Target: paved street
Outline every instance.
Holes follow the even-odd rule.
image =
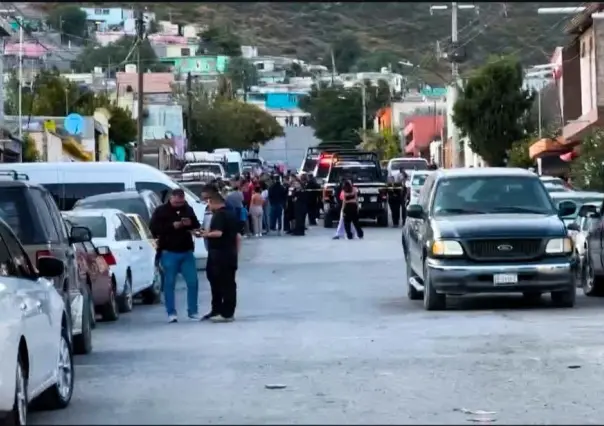
[[[546,297],[541,306],[525,307],[518,296],[461,300],[449,312],[424,312],[420,302],[407,301],[399,230],[368,228],[365,241],[331,241],[332,231],[313,227],[306,238],[278,237],[247,241],[239,275],[239,305],[235,324],[188,323],[166,324],[162,306],[137,308],[114,324],[99,324],[94,335],[94,354],[77,358],[76,390],[71,406],[63,411],[32,414],[32,424],[302,424],[306,423],[339,424],[461,424],[479,417],[463,410],[480,410],[497,412],[487,416],[502,424],[595,424],[604,418],[602,369],[604,360],[604,300],[579,298],[577,309],[551,309]],[[204,314],[209,304],[207,284],[203,278],[201,300]],[[285,384],[286,389],[265,389],[266,384]]]

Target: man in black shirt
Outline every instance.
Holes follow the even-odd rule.
[[[154,237],[158,239],[159,256],[163,274],[163,286],[166,308],[170,323],[178,322],[177,313],[175,307],[175,284],[178,273],[182,274],[187,286],[187,297],[188,317],[193,320],[199,320],[198,309],[198,281],[192,231],[200,228],[200,224],[193,209],[186,203],[184,191],[179,188],[173,190],[168,202],[158,207],[153,213],[150,223],[150,229]]]
[[[238,255],[241,243],[240,226],[238,218],[225,207],[225,202],[219,191],[213,185],[206,185],[202,191],[202,195],[212,212],[212,217],[209,230],[202,230],[201,235],[208,240],[208,255],[206,274],[211,287],[212,299],[211,311],[202,318],[217,322],[233,321],[236,305],[236,284],[235,277],[238,264]]]

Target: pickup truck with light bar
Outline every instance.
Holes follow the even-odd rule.
[[[324,228],[333,228],[333,223],[338,221],[340,216],[340,204],[338,200],[338,190],[342,179],[350,179],[359,192],[359,218],[364,219],[375,219],[379,227],[388,227],[387,187],[377,157],[376,153],[353,150],[343,150],[333,155],[330,161],[330,167],[323,186]]]
[[[433,171],[421,189],[417,204],[410,204],[407,209],[407,221],[403,229],[403,247],[407,272],[408,297],[412,300],[422,300],[425,310],[446,310],[447,297],[481,293],[521,293],[529,301],[538,301],[543,293],[550,292],[553,304],[559,307],[573,307],[576,299],[576,269],[578,265],[572,241],[561,218],[573,212],[576,206],[563,202],[556,207],[538,176],[528,170],[509,168],[469,168]]]

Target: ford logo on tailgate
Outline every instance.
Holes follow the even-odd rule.
[[[508,252],[513,250],[513,246],[505,244],[497,246],[497,248],[499,251]]]

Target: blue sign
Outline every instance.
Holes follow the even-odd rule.
[[[73,135],[81,135],[84,130],[84,119],[81,115],[74,113],[70,113],[64,120],[63,126],[65,130],[69,133]]]

